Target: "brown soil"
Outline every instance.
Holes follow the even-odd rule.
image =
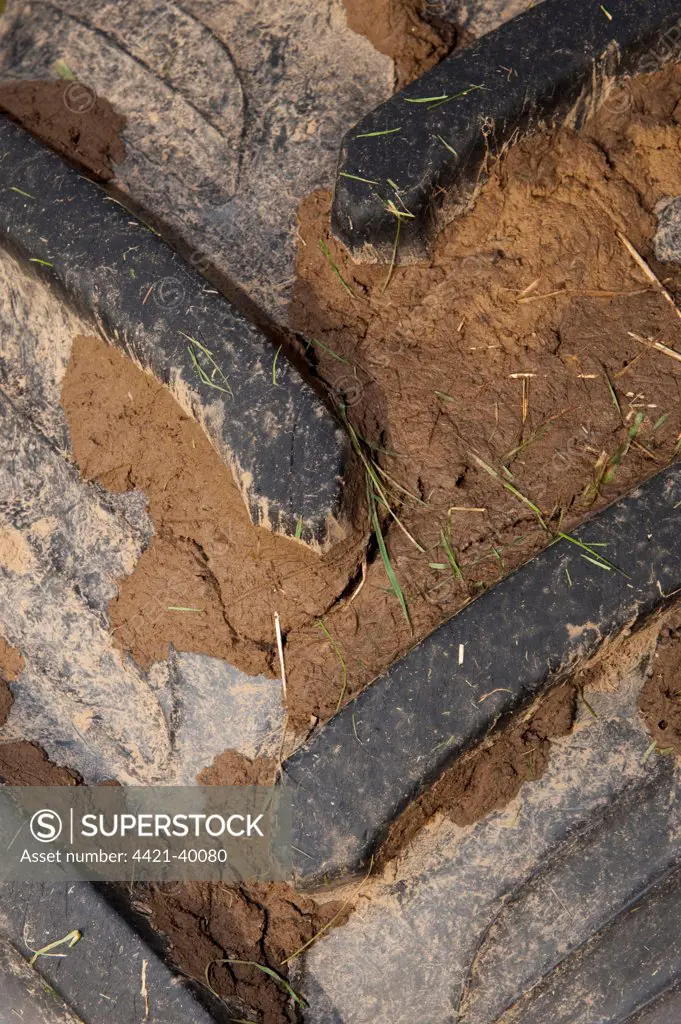
[[[207,965],[225,958],[255,960],[286,976],[287,970],[281,961],[298,950],[337,915],[342,905],[334,902],[319,905],[313,899],[297,894],[287,885],[280,883],[264,883],[236,888],[196,882],[182,885],[151,885],[137,888],[136,906],[149,915],[151,924],[169,939],[171,956],[186,975],[204,984]],[[298,1019],[283,988],[253,966],[214,963],[210,971],[210,984],[220,996],[241,1006],[244,1015],[263,1024],[284,1024]],[[334,924],[342,924],[347,915],[343,914]]]
[[[0,744],[0,781],[11,786],[57,786],[78,784],[78,777],[68,769],[59,767],[52,763],[41,748],[36,744],[22,741]]]
[[[355,573],[365,538],[359,534],[338,545],[330,555],[320,556],[302,544],[253,527],[241,495],[200,426],[183,412],[169,391],[99,339],[76,339],[71,360],[63,384],[62,399],[69,423],[73,450],[85,479],[97,479],[112,492],[138,488],[146,494],[156,533],[132,576],[120,582],[120,592],[109,608],[116,644],[132,653],[142,667],[167,656],[169,642],[180,650],[201,652],[225,659],[252,674],[278,672],[273,615],[277,610],[286,636],[305,627],[322,635],[314,624],[335,604]],[[301,679],[289,687],[291,721],[305,729],[317,700]],[[335,684],[327,679],[327,692]]]
[[[8,684],[18,678],[24,667],[24,661],[20,653],[13,647],[0,635],[0,726],[5,723],[10,712],[13,701],[12,693]]]
[[[463,827],[474,823],[492,811],[505,807],[517,794],[524,783],[539,780],[549,764],[551,740],[566,735],[571,731],[575,714],[577,691],[574,684],[568,683],[558,687],[485,746],[480,747],[447,770],[433,786],[410,806],[393,824],[379,855],[379,867],[388,863],[412,840],[425,823],[438,814],[451,818],[456,824]]]
[[[106,99],[96,96],[89,87],[79,82],[65,81],[7,81],[0,83],[0,109],[57,152],[69,159],[74,165],[98,179],[106,181],[114,176],[114,165],[124,157],[124,147],[119,135],[125,125],[125,120]]]
[[[343,907],[341,902],[317,903],[314,899],[300,895],[284,883],[266,883],[230,887],[198,883],[179,885],[149,885],[138,889],[136,904],[150,916],[151,924],[169,940],[171,956],[184,974],[204,984],[207,965],[226,958],[251,960],[266,965],[286,978],[288,971],[282,961],[298,950],[333,920],[333,926],[344,923],[350,911],[339,913]],[[297,1019],[284,990],[255,967],[214,963],[210,971],[210,984],[220,996],[239,1005],[249,1019],[256,1019],[264,1024],[280,1024]],[[212,766],[201,773],[197,781],[204,785],[272,785],[277,763],[268,757],[248,758],[234,750],[228,750],[216,758]]]
[[[220,786],[239,785],[261,785],[265,786],[272,785],[274,781],[277,765],[275,759],[265,756],[260,756],[250,759],[236,750],[231,749],[225,751],[216,757],[211,766],[202,770],[197,777],[197,782],[202,785],[216,785]]]
[[[658,749],[681,755],[681,613],[677,610],[662,626],[651,667],[651,673],[646,682],[641,695],[640,709],[652,740],[657,743]]]
[[[23,670],[24,666],[24,660],[21,654],[13,647],[0,635],[0,679],[6,682],[16,681]],[[0,716],[0,722],[6,719]]]
[[[429,265],[396,267],[386,288],[387,268],[354,264],[329,232],[329,195],[316,192],[301,207],[298,276],[291,316],[293,326],[312,339],[317,372],[335,395],[344,394],[354,428],[374,446],[373,455],[391,477],[421,501],[404,500],[399,517],[427,552],[424,557],[394,523],[387,528],[388,553],[409,605],[411,624],[405,623],[379,557],[370,559],[365,585],[350,605],[329,611],[324,621],[348,665],[348,693],[354,693],[442,621],[545,545],[549,536],[532,511],[476,460],[475,455],[539,506],[552,531],[569,528],[672,460],[681,430],[681,366],[630,337],[663,338],[672,348],[681,346],[681,324],[662,296],[650,286],[616,234],[621,230],[674,292],[681,291],[681,272],[655,263],[652,253],[656,203],[666,194],[681,194],[681,66],[629,86],[630,107],[624,114],[606,109],[580,134],[565,130],[552,137],[539,135],[516,146],[493,170],[472,211],[441,230]],[[338,674],[337,654],[305,630],[290,639],[287,662],[293,687],[305,676]],[[449,567],[441,537],[447,536],[463,573],[462,582]],[[321,236],[350,289],[349,295],[317,243]],[[324,717],[330,705],[319,703],[314,711]],[[392,489],[396,506],[404,492]]]
[[[456,41],[456,30],[452,24],[427,15],[428,9],[425,0],[344,0],[349,28],[366,37],[378,51],[392,58],[395,64],[395,89],[399,90],[434,66],[453,49]]]

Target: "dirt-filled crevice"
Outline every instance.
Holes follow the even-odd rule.
[[[660,752],[681,755],[681,612],[676,610],[665,621],[660,630],[656,649],[650,665],[650,670],[640,697],[640,710],[651,737]]]
[[[286,978],[289,972],[285,961],[319,934],[344,923],[352,908],[341,901],[317,902],[314,898],[300,894],[285,883],[258,883],[229,886],[195,882],[178,885],[149,885],[136,887],[134,905],[146,914],[152,926],[168,941],[170,956],[183,973],[203,985],[208,981],[215,992],[231,1005],[237,1005],[248,1019],[268,1024],[281,1024],[299,1019],[282,984],[253,966],[219,963],[226,959],[256,961]],[[234,750],[228,750],[216,758],[213,764],[199,775],[197,781],[204,785],[272,785],[277,763],[268,757],[249,758]]]
[[[289,996],[281,984],[252,965],[222,964],[217,961],[226,959],[258,961],[285,978],[289,972],[283,962],[333,921],[334,926],[342,924],[348,914],[340,902],[317,903],[312,898],[300,895],[284,883],[265,883],[231,887],[196,882],[179,885],[155,885],[137,886],[134,905],[148,915],[151,924],[167,938],[171,957],[185,975],[206,985],[206,970],[210,964],[209,979],[213,990],[232,1005],[236,1002],[248,1019],[267,1024],[281,1024],[299,1019]]]
[[[366,37],[378,51],[390,57],[395,63],[395,89],[400,89],[423,74],[451,52],[457,42],[457,31],[452,23],[438,16],[438,5],[427,0],[343,0],[350,29]]]
[[[567,530],[676,458],[681,434],[681,365],[645,344],[651,338],[681,351],[681,321],[640,268],[623,241],[625,237],[675,296],[681,294],[681,271],[654,261],[655,204],[666,195],[681,194],[681,66],[626,85],[626,105],[612,100],[579,134],[569,130],[523,139],[493,167],[472,211],[442,228],[428,264],[390,268],[355,264],[330,232],[330,196],[318,191],[300,208],[298,275],[289,319],[309,341],[319,376],[346,401],[348,417],[369,451],[401,521],[385,525],[388,556],[409,610],[406,622],[380,557],[368,565],[365,582],[351,604],[328,612],[324,621],[337,649],[305,630],[292,637],[286,653],[293,687],[304,675],[339,679],[343,657],[348,693],[354,693],[439,624],[546,545],[558,530]]]
[[[510,724],[491,740],[454,764],[394,822],[380,851],[377,863],[379,868],[390,862],[436,814],[448,817],[461,827],[473,824],[492,811],[505,807],[518,793],[524,784],[540,779],[549,764],[551,741],[571,732],[576,710],[577,690],[573,683],[565,683],[553,690],[538,704]]]
[[[120,135],[125,125],[125,118],[113,109],[109,101],[96,95],[91,88],[77,81],[19,80],[0,82],[0,109],[46,144],[66,158],[74,165],[98,180],[107,181],[114,177],[116,163],[121,161],[124,155],[124,147]]]

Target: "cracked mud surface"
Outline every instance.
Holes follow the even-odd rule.
[[[169,939],[171,956],[185,974],[205,985],[206,965],[225,958],[256,960],[285,976],[288,970],[280,962],[299,949],[338,914],[343,904],[332,902],[321,905],[280,883],[267,883],[231,888],[203,883],[138,887],[135,894],[136,907],[149,915],[152,924]],[[215,991],[232,1005],[234,1000],[250,1018],[263,1024],[281,1024],[299,1019],[285,991],[275,981],[264,978],[262,972],[252,966],[212,963],[209,982]],[[343,924],[342,914],[334,924]]]

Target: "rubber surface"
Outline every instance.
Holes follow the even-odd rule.
[[[60,292],[64,300],[89,319],[104,336],[169,387],[204,426],[220,454],[232,468],[255,523],[323,547],[341,535],[344,528],[342,480],[350,453],[347,437],[321,400],[283,356],[268,339],[150,229],[35,139],[3,116],[0,120],[0,240],[5,247]]]
[[[584,545],[598,545],[589,551],[565,540],[555,543],[449,620],[389,669],[319,731],[285,763],[284,781],[293,788],[295,866],[301,883],[321,883],[326,876],[362,870],[395,817],[451,763],[482,740],[498,723],[531,701],[594,653],[601,643],[627,625],[649,614],[681,586],[681,550],[677,506],[681,499],[681,466],[672,465],[577,529],[572,536]],[[605,555],[615,569],[594,565],[599,553]]]
[[[7,935],[14,946],[30,956],[26,943],[38,949],[76,929],[82,933],[82,939],[62,958],[39,957],[34,970],[56,993],[77,1019],[89,1024],[155,1024],[201,1024],[228,1019],[229,1013],[213,1016],[197,1002],[185,983],[178,981],[163,961],[101,896],[92,885],[86,883],[56,884],[16,884],[0,886],[0,935]],[[31,1004],[26,1023],[43,1023]],[[143,969],[148,994],[149,1012],[142,991]],[[6,1024],[13,1024],[18,1016],[9,1013]],[[53,1024],[62,1022],[55,1016]],[[0,1008],[0,1022],[4,1022]]]
[[[602,5],[592,0],[545,0],[447,59],[370,113],[345,135],[341,149],[333,209],[333,230],[360,262],[391,261],[394,250],[403,263],[424,257],[443,205],[448,218],[466,209],[485,177],[487,162],[520,135],[537,127],[565,123],[578,128],[586,117],[608,95],[614,77],[638,71],[653,71],[678,56],[681,40],[678,3],[673,0],[620,0]]]

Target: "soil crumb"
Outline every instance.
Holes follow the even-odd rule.
[[[346,10],[348,26],[353,31],[366,37],[378,51],[390,57],[395,63],[395,89],[399,90],[423,74],[451,52],[457,40],[457,31],[451,23],[428,13],[425,0],[343,0]]]
[[[68,769],[53,764],[42,749],[36,744],[24,741],[0,744],[0,782],[12,786],[51,786],[78,785],[78,777]]]
[[[505,729],[487,745],[477,749],[451,767],[395,821],[379,854],[378,863],[379,868],[387,864],[407,845],[427,822],[437,814],[449,817],[459,826],[471,825],[492,811],[503,808],[515,797],[526,782],[538,781],[548,766],[552,740],[570,734],[576,711],[577,688],[570,682],[557,687],[544,699]]]
[[[116,163],[121,161],[124,155],[124,147],[120,135],[125,125],[125,118],[114,110],[109,101],[96,95],[88,85],[75,81],[22,81],[0,81],[0,109],[6,112],[11,118],[77,167],[97,179],[107,181],[114,177]]]
[[[222,658],[250,674],[278,674],[273,613],[278,612],[287,644],[294,632],[308,626],[323,641],[318,622],[347,588],[359,564],[366,536],[358,532],[322,556],[297,542],[253,526],[238,488],[201,427],[183,411],[170,392],[126,357],[97,338],[76,338],[62,389],[62,400],[69,426],[73,452],[85,479],[96,480],[111,491],[141,490],[147,498],[156,533],[132,575],[120,582],[118,595],[108,608],[116,645],[131,652],[141,667],[167,657],[170,642],[180,651],[194,651]],[[332,682],[300,674],[297,683],[289,687],[291,725],[308,729],[310,712],[326,699],[325,710],[333,707]]]
[[[681,612],[677,609],[662,626],[659,633],[657,648],[651,662],[650,672],[642,691],[639,705],[644,721],[659,752],[665,751],[681,756]]]
[[[265,756],[258,756],[252,759],[233,749],[225,751],[216,757],[211,765],[201,771],[197,777],[197,782],[202,785],[213,785],[222,786],[241,785],[248,786],[257,785],[268,786],[273,784],[277,766],[276,762],[273,758]]]
[[[12,682],[17,680],[24,668],[24,660],[21,654],[13,647],[0,635],[0,679],[6,682]]]

